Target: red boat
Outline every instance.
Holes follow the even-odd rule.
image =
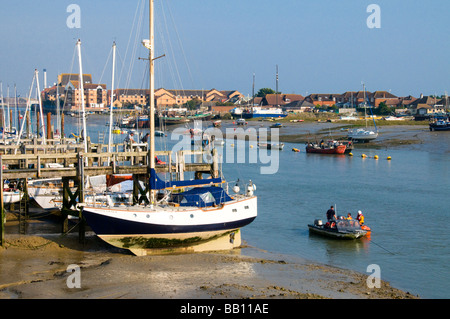
[[[308,143],[306,147],[306,152],[309,153],[330,154],[344,154],[346,149],[346,145],[343,144],[335,141],[329,141],[328,143],[324,143],[322,142],[319,144]]]

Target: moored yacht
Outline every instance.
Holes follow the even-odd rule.
[[[91,228],[99,237],[111,245],[129,250],[137,255],[229,249],[241,246],[241,237],[240,228],[249,224],[257,217],[257,198],[254,194],[254,185],[250,182],[245,190],[245,194],[239,194],[240,189],[233,187],[234,195],[230,196],[227,191],[226,184],[219,174],[211,173],[211,178],[190,180],[164,181],[157,176],[155,168],[155,138],[150,138],[149,173],[146,180],[148,188],[134,205],[126,204],[112,207],[107,201],[101,205],[85,202],[83,209],[83,215]],[[144,46],[149,50],[150,84],[150,136],[155,136],[154,61],[154,25],[153,21],[154,7],[154,0],[149,0],[150,6],[150,40],[143,40]]]

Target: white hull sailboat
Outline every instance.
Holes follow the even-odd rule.
[[[368,129],[367,126],[367,116],[366,111],[367,107],[365,91],[365,86],[363,83],[364,91],[364,110],[365,114],[366,128],[362,128],[352,129],[348,131],[348,133],[347,137],[350,139],[361,142],[367,142],[375,139],[378,137],[378,133],[374,117],[372,116],[375,128],[375,130],[373,131]]]
[[[162,181],[157,175],[155,169],[155,139],[151,137],[149,160],[150,172],[148,178],[149,185],[148,204],[125,205],[118,207],[110,207],[106,204],[101,207],[86,202],[83,211],[83,216],[96,235],[111,245],[129,250],[138,255],[230,249],[241,246],[240,228],[249,224],[257,217],[257,198],[253,193],[255,185],[249,184],[245,194],[230,196],[226,192],[222,178],[215,178],[187,181]],[[143,40],[144,46],[149,50],[150,80],[150,136],[155,136],[154,73],[154,25],[153,21],[154,7],[154,0],[149,0],[150,10],[150,40]],[[163,199],[157,202],[157,193],[165,195]]]
[[[378,132],[365,129],[361,128],[357,128],[359,129],[355,129],[349,130],[348,134],[348,138],[359,141],[370,141],[376,139],[378,136]]]
[[[242,196],[217,205],[199,207],[194,204],[190,206],[177,206],[177,204],[157,205],[152,207],[138,206],[126,206],[118,208],[98,207],[85,207],[82,213],[98,237],[110,244],[117,247],[127,249],[137,255],[144,255],[149,253],[182,252],[188,252],[201,251],[210,245],[216,249],[232,249],[241,245],[239,229],[249,224],[256,218],[257,204],[256,196]],[[195,189],[195,191],[202,191],[204,195],[209,192],[208,188]],[[216,240],[222,240],[220,246],[215,246]]]

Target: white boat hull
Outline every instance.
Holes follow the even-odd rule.
[[[62,205],[62,196],[61,198],[62,190],[62,181],[59,177],[55,179],[45,179],[41,180],[29,181],[28,186],[28,193],[30,197],[34,199],[37,204],[44,210],[56,210],[61,209]]]
[[[22,199],[24,193],[16,191],[18,192],[16,192],[7,191],[3,193],[3,203],[6,204],[10,204],[18,202]]]
[[[349,131],[348,135],[347,136],[352,139],[354,140],[363,141],[368,141],[376,139],[378,136],[378,132],[371,131],[360,129],[355,130]]]
[[[234,240],[240,228],[252,222],[257,217],[257,198],[253,196],[234,200],[218,206],[205,208],[189,207],[157,206],[153,208],[145,207],[105,208],[85,207],[83,213],[88,223],[96,234],[103,240],[116,247],[128,249],[137,255],[152,253],[195,251],[202,250],[206,247],[215,247],[214,243],[221,241],[226,250],[240,245],[240,238]],[[217,247],[211,250],[221,249]]]

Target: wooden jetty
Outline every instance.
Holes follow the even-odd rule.
[[[63,218],[62,233],[68,232],[68,215],[79,217],[79,240],[84,243],[85,223],[82,214],[83,204],[85,200],[85,180],[87,176],[93,176],[119,174],[133,174],[133,200],[134,204],[149,203],[147,196],[149,190],[150,152],[147,144],[135,144],[131,145],[115,144],[109,153],[107,144],[95,144],[89,143],[88,152],[84,152],[84,146],[69,138],[62,143],[58,140],[47,140],[45,145],[40,139],[24,140],[20,145],[0,145],[0,181],[3,185],[4,180],[17,180],[24,194],[23,198],[24,204],[20,203],[19,221],[26,222],[28,215],[28,200],[27,183],[28,179],[62,178],[63,188],[63,204],[61,212]],[[214,178],[219,177],[218,152],[214,149],[209,151],[197,150],[184,150],[174,153],[170,151],[156,151],[155,155],[160,159],[164,160],[166,164],[156,165],[156,173],[167,173],[179,180],[184,180],[184,172],[195,172],[195,178],[202,178],[202,174],[209,174]],[[0,208],[1,214],[0,245],[4,245],[5,224],[5,208],[3,202],[3,187],[0,187]],[[203,161],[205,154],[212,159],[211,163]],[[145,186],[142,188],[139,181],[143,181]],[[196,160],[195,164],[190,162],[192,158]]]

